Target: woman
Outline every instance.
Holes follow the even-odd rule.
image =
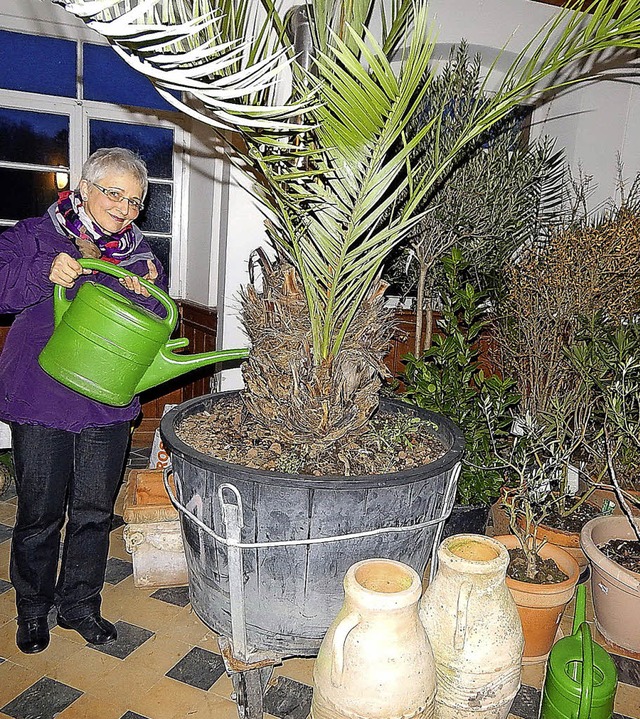
[[[125,407],[113,407],[88,399],[55,381],[41,370],[36,359],[53,331],[52,301],[55,283],[67,288],[70,299],[86,279],[111,287],[153,311],[162,311],[136,277],[121,280],[80,267],[79,257],[99,258],[117,264],[167,290],[165,272],[133,221],[141,211],[148,184],[145,164],[127,149],[100,149],[86,161],[77,191],[63,194],[43,217],[23,220],[0,235],[0,313],[17,313],[0,358],[0,419],[10,423],[14,454],[18,508],[13,535],[10,574],[16,594],[18,628],[15,642],[22,653],[42,652],[49,645],[48,612],[56,605],[59,626],[77,631],[88,643],[104,644],[116,639],[116,627],[101,616],[101,590],[104,582],[113,504],[123,469],[132,421],[141,409],[137,398]],[[58,572],[59,546],[65,517],[66,523],[62,558]]]

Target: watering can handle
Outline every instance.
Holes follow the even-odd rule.
[[[160,302],[167,311],[167,316],[161,321],[172,330],[175,326],[178,315],[177,306],[165,292],[152,283],[125,269],[100,259],[78,259],[80,265],[84,268],[100,271],[118,278],[122,278],[130,276],[137,277],[142,286],[146,288],[150,295]],[[69,303],[66,297],[66,288],[56,284],[54,294],[54,325],[57,326]]]
[[[586,589],[584,584],[577,586],[576,593],[574,619],[572,627],[572,634],[576,634],[581,624],[586,621]]]
[[[591,713],[593,684],[593,647],[590,629],[587,623],[583,622],[580,626],[578,631],[580,632],[582,641],[582,688],[577,719],[589,719]]]

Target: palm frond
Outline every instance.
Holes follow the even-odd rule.
[[[230,129],[243,129],[280,134],[304,129],[292,120],[310,108],[310,96],[303,93],[297,99],[287,103],[278,102],[283,84],[288,82],[294,58],[290,44],[282,28],[282,22],[271,3],[237,2],[225,0],[54,0],[109,40],[119,56],[136,70],[148,76],[170,104],[216,127]],[[171,96],[166,90],[189,93],[204,104],[207,113],[189,110],[182,100]]]
[[[520,52],[496,93],[487,101],[483,98],[490,78],[481,83],[467,122],[453,143],[444,142],[443,108],[437,108],[423,128],[407,140],[407,126],[432,75],[433,32],[429,27],[426,0],[391,0],[387,14],[379,0],[312,0],[308,7],[317,54],[311,73],[295,72],[295,54],[274,0],[55,0],[103,33],[127,62],[151,77],[166,100],[213,125],[243,130],[247,141],[247,159],[267,180],[256,190],[270,214],[269,236],[292,261],[301,275],[312,324],[314,360],[319,363],[336,356],[353,315],[370,289],[386,256],[418,222],[423,200],[469,145],[508,115],[514,107],[585,79],[575,63],[609,47],[640,47],[640,0],[594,0],[588,15],[577,10],[578,0],[559,12]],[[436,162],[430,165],[415,158],[412,150],[431,132]],[[208,112],[201,113],[167,91],[180,90],[200,99]],[[278,85],[293,77],[285,93],[291,99],[283,103]],[[376,39],[369,29],[375,19],[383,29]],[[399,70],[391,62],[401,47]]]
[[[311,145],[317,149],[312,167],[322,170],[322,181],[288,183],[282,181],[281,166],[299,162],[296,155],[260,164],[273,192],[265,191],[264,200],[269,202],[280,224],[273,238],[294,260],[302,276],[311,315],[317,359],[335,356],[353,315],[372,283],[388,250],[407,233],[417,219],[401,212],[389,226],[379,221],[409,184],[412,149],[421,137],[411,140],[400,153],[391,150],[400,141],[414,109],[427,85],[434,44],[429,32],[425,7],[415,17],[416,32],[410,44],[402,72],[397,78],[383,49],[365,28],[361,34],[349,28],[352,39],[350,44],[332,33],[327,53],[319,57],[317,65],[319,106],[309,115],[312,119]],[[359,60],[365,54],[373,60],[365,68]]]

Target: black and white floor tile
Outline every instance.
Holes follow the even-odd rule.
[[[123,490],[119,495],[111,533],[112,541],[103,598],[104,615],[116,624],[119,639],[112,644],[99,647],[86,644],[76,633],[57,627],[55,613],[50,614],[51,644],[46,651],[36,655],[22,655],[15,646],[15,597],[9,578],[10,539],[15,511],[15,493],[11,486],[0,497],[0,719],[196,719],[235,719],[238,715],[231,681],[225,670],[216,635],[203,624],[191,609],[187,587],[141,589],[134,586],[131,559],[124,549],[122,511]],[[276,670],[264,697],[265,719],[306,719],[310,709],[313,659],[286,659]],[[615,719],[640,719],[640,659],[614,654],[620,680]],[[543,669],[525,668],[522,687],[512,707],[511,719],[537,719]],[[129,467],[145,467],[148,460],[148,449],[130,456]]]

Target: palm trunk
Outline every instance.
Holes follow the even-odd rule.
[[[242,294],[242,320],[252,344],[251,355],[242,368],[246,387],[243,399],[246,409],[275,441],[304,445],[312,455],[361,430],[378,407],[382,378],[389,374],[382,361],[389,347],[393,331],[392,312],[384,307],[384,283],[379,283],[360,307],[340,350],[336,356],[319,363],[313,355],[310,343],[311,328],[307,306],[294,269],[287,265],[277,265],[271,269],[264,268],[264,287],[260,293],[251,285]]]

